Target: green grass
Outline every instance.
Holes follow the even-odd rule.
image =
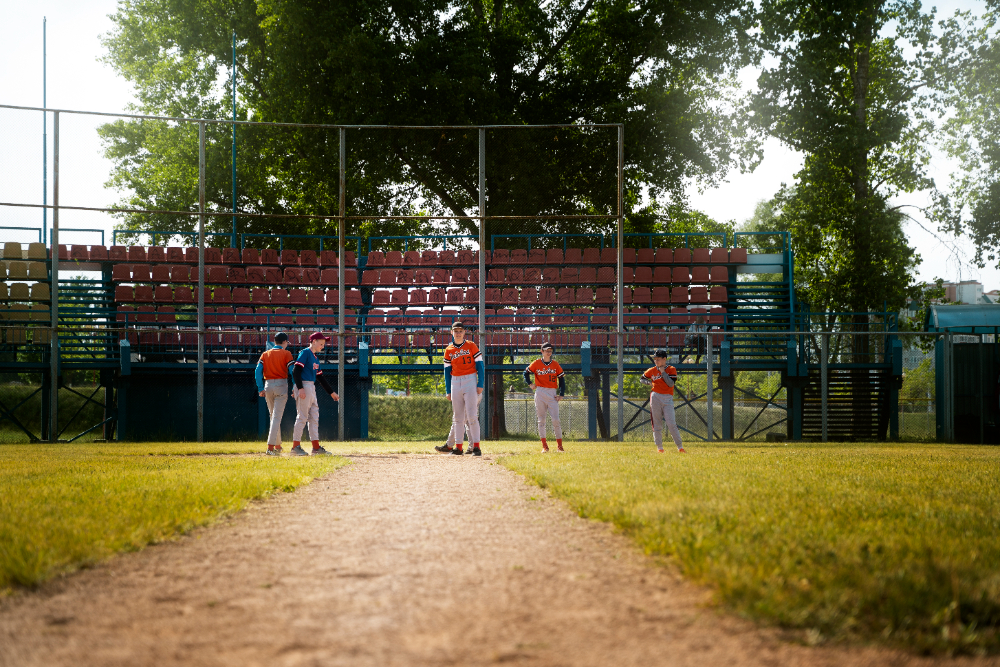
[[[789,628],[801,629],[806,640],[876,641],[931,653],[1000,652],[1000,448],[902,444],[691,444],[688,455],[656,454],[652,444],[575,444],[565,456],[537,455],[504,457],[502,463],[566,500],[580,515],[614,523],[650,554],[672,557],[687,576],[714,589],[720,603],[749,617]]]
[[[224,455],[263,451],[260,443],[107,444],[75,445],[0,445],[0,592],[15,585],[32,586],[56,575],[99,561],[117,552],[135,550],[208,523],[244,507],[249,500],[264,497],[276,491],[289,491],[348,462],[341,457],[275,458]]]

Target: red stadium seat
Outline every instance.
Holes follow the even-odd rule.
[[[438,255],[436,263],[442,266],[453,266],[458,263],[455,251],[449,250],[443,250]]]
[[[176,317],[176,313],[173,306],[161,306],[157,308],[157,322],[163,324],[176,324],[177,320]]]
[[[414,271],[410,269],[405,269],[396,271],[396,280],[395,284],[400,285],[412,285],[414,282]]]
[[[157,285],[154,290],[154,301],[158,303],[173,303],[173,291],[170,286],[164,285]]]
[[[563,284],[569,284],[574,285],[579,283],[579,270],[574,267],[568,267],[563,269],[560,278],[560,282]]]
[[[127,248],[127,261],[134,264],[137,263],[144,263],[148,261],[147,259],[146,248],[139,246],[132,246]]]
[[[435,269],[431,277],[431,284],[436,285],[448,285],[451,281],[451,276],[448,270],[444,269]]]
[[[515,249],[510,252],[510,258],[509,263],[513,265],[523,266],[529,264],[533,264],[544,263],[544,258],[545,254],[544,250],[538,249],[534,249],[530,251],[523,249]]]
[[[385,306],[389,305],[390,299],[390,291],[379,289],[372,292],[372,305],[381,306],[385,305]]]
[[[464,290],[461,288],[448,288],[447,293],[446,302],[450,304],[459,304],[464,302]]]
[[[670,323],[669,308],[654,308],[651,310],[650,321],[650,325],[655,326],[666,326]]]
[[[471,265],[478,264],[478,257],[470,250],[466,250],[458,250],[456,254],[456,263],[460,265]],[[489,263],[487,260],[487,266]]]
[[[251,291],[251,303],[255,305],[264,305],[270,303],[270,293],[268,289],[264,288],[253,288]]]
[[[277,250],[268,248],[267,248],[260,251],[260,264],[275,266],[280,265],[280,256]]]
[[[575,292],[574,288],[568,287],[561,287],[558,291],[556,303],[563,304],[572,304],[575,300]]]
[[[302,276],[301,269],[293,267],[285,267],[283,273],[283,283],[287,285],[298,285],[302,283]]]
[[[601,264],[601,249],[597,248],[585,248],[582,252],[581,263],[591,265],[596,265]],[[567,264],[568,262],[569,254],[570,250],[567,250]]]
[[[354,286],[358,285],[358,274],[357,269],[345,269],[344,275],[345,285],[350,286]]]
[[[206,264],[222,264],[222,254],[220,249],[214,248],[206,247],[204,253],[204,260]],[[197,248],[194,253],[195,263],[197,262]]]
[[[191,267],[184,265],[170,265],[170,282],[175,283],[186,283],[191,282]]]
[[[557,292],[555,288],[549,287],[541,287],[538,292],[538,304],[555,304],[557,301]]]
[[[112,269],[112,281],[128,282],[131,281],[131,265],[125,264],[115,264]]]
[[[443,305],[446,300],[446,291],[442,288],[432,288],[427,294],[427,303],[431,305]]]
[[[367,257],[365,268],[378,267],[382,267],[386,265],[384,252],[379,251],[370,251]]]
[[[537,309],[535,313],[533,321],[536,326],[550,326],[552,322],[552,311],[549,309]]]
[[[709,267],[705,266],[693,266],[691,272],[691,283],[698,284],[704,285],[710,282],[709,277],[710,276]]]
[[[278,285],[283,283],[283,275],[281,269],[275,266],[264,266],[265,283],[272,285]]]
[[[711,253],[709,248],[695,248],[692,252],[692,261],[696,264],[708,264],[711,260]]]
[[[326,268],[321,270],[320,283],[322,285],[338,285],[339,278],[337,269]]]
[[[711,287],[708,303],[719,304],[724,304],[728,303],[727,289],[725,286],[718,285]]]
[[[545,258],[546,264],[553,265],[560,265],[564,263],[564,255],[562,249],[556,248],[551,248],[546,251]]]
[[[409,291],[409,304],[412,306],[416,305],[419,306],[427,305],[428,292],[423,289],[415,289]]]
[[[307,294],[306,289],[300,287],[291,289],[289,295],[289,303],[292,305],[303,305],[307,304]]]
[[[149,285],[137,285],[135,289],[135,294],[134,301],[139,302],[151,303],[154,301],[153,288]]]
[[[656,250],[655,257],[655,262],[658,264],[671,264],[673,261],[673,250],[670,248],[660,248]]]
[[[254,248],[243,248],[241,252],[242,259],[242,263],[251,265],[260,264],[261,260],[258,250]]]
[[[523,284],[533,285],[540,285],[542,278],[542,270],[537,267],[525,267],[522,278]]]
[[[334,309],[330,308],[325,308],[316,310],[316,324],[321,327],[335,328],[339,326],[338,318]],[[335,346],[336,342],[335,340],[330,342]],[[345,312],[345,321],[346,319],[346,310]]]
[[[216,304],[228,304],[232,302],[231,291],[229,287],[216,287],[213,292],[212,302]]]
[[[273,326],[273,309],[258,307],[253,310],[255,311],[254,320],[255,325],[265,327]]]
[[[239,249],[235,248],[222,248],[222,261],[226,264],[239,264],[243,263]]]
[[[621,270],[623,271],[622,280],[624,285],[630,285],[635,283],[634,273],[635,269],[632,267],[626,266]]]
[[[674,264],[692,264],[692,259],[691,250],[687,248],[678,248],[674,250]]]
[[[615,271],[613,267],[599,267],[596,272],[596,277],[593,282],[600,284],[615,283]],[[581,277],[583,274],[583,269],[581,269]]]
[[[207,282],[214,284],[228,283],[228,267],[221,266],[207,267]]]
[[[123,263],[128,261],[128,248],[124,246],[111,246],[109,249],[109,261],[114,262],[121,262]]]
[[[464,294],[463,301],[464,304],[478,305],[479,301],[479,292],[478,288],[473,287],[466,290]]]
[[[431,267],[438,265],[438,253],[434,250],[425,250],[420,253],[420,266]]]
[[[711,283],[717,283],[726,284],[729,280],[729,271],[727,267],[719,266],[711,266],[709,281]]]
[[[506,284],[518,285],[524,283],[524,269],[520,267],[512,267],[507,270]]]
[[[687,304],[689,300],[689,296],[687,288],[683,286],[677,286],[672,289],[671,294],[671,304]]]
[[[230,267],[228,275],[229,281],[232,284],[247,284],[246,274],[246,270],[242,267]]]
[[[115,301],[127,303],[133,302],[134,298],[134,287],[127,285],[117,285],[115,288]]]
[[[651,301],[650,287],[635,287],[632,296],[632,303],[637,304],[649,304]]]
[[[669,286],[661,285],[662,286],[657,286],[652,289],[651,298],[651,303],[658,304],[669,304],[671,299],[671,289]]]
[[[107,248],[101,245],[94,245],[90,247],[89,257],[90,261],[99,262],[108,261],[109,259]]]
[[[384,265],[387,267],[403,267],[403,253],[400,251],[387,251],[385,254],[385,260]]]
[[[553,267],[543,268],[541,275],[541,284],[559,284],[560,280],[560,273],[558,268]]]
[[[292,249],[284,249],[280,251],[279,260],[281,265],[286,266],[299,266],[299,259],[297,250]]]
[[[172,246],[165,248],[165,261],[173,264],[186,262],[186,260],[184,248]],[[92,253],[93,255],[93,248]]]
[[[379,271],[379,286],[394,286],[396,283],[396,278],[397,270],[393,269],[383,269]]]
[[[467,269],[461,268],[457,268],[452,271],[451,278],[451,285],[464,285],[468,284],[468,277],[469,273]]]
[[[478,286],[480,274],[479,269],[469,269],[468,284],[470,285],[474,285]]]
[[[281,288],[273,288],[270,292],[270,300],[272,305],[290,305],[290,300],[288,292]]]
[[[319,253],[318,264],[322,267],[337,267],[339,263],[338,253],[334,250],[324,250]]]
[[[581,267],[579,270],[578,282],[582,285],[592,285],[598,283],[597,274],[597,267]]]
[[[652,268],[645,266],[637,266],[635,270],[633,281],[636,284],[648,284],[652,282],[653,275]]]
[[[510,262],[510,254],[508,249],[496,249],[491,252],[491,256],[488,258],[487,265],[508,265]]]
[[[726,323],[726,307],[715,307],[710,310],[710,313],[708,319],[708,324],[715,326],[724,326]]]
[[[193,292],[191,286],[178,286],[174,288],[174,303],[184,303],[188,304],[194,302]]]
[[[151,277],[150,266],[146,264],[138,264],[132,266],[132,282],[151,282]]]
[[[519,297],[519,305],[533,305],[537,303],[537,293],[534,287],[530,286],[531,287],[526,287],[520,290]]]
[[[501,290],[498,288],[486,288],[485,295],[485,302],[488,304],[499,304],[501,301]]]
[[[748,260],[747,255],[747,248],[732,248],[729,253],[729,262],[735,264],[746,264]],[[91,253],[93,254],[93,247]]]
[[[617,266],[617,261],[618,253],[617,248],[611,247],[606,247],[601,250],[601,264],[613,266]],[[636,264],[635,250],[630,248],[625,248],[623,251],[623,263],[628,264]]]
[[[582,250],[578,248],[567,248],[564,254],[563,262],[566,264],[580,264],[582,261]]]
[[[710,256],[710,262],[714,264],[725,264],[729,262],[729,252],[727,248],[721,247],[716,247],[711,249]]]
[[[293,324],[292,309],[285,307],[283,308],[276,308],[274,315],[272,318],[272,324],[279,326],[289,326]]]
[[[644,308],[634,308],[626,314],[624,319],[626,326],[636,327],[637,326],[646,326],[650,323],[649,311]]]
[[[518,289],[511,287],[502,289],[501,293],[500,302],[505,305],[516,305],[518,302]]]
[[[313,307],[318,307],[326,303],[326,299],[324,290],[312,288],[307,290],[306,303]]]
[[[157,246],[150,246],[146,251],[146,261],[153,263],[161,263],[166,261],[165,250],[163,247]]]
[[[596,291],[595,303],[615,303],[614,288],[600,287]]]
[[[655,250],[652,248],[641,248],[637,250],[637,264],[649,265],[655,263]]]
[[[314,312],[311,308],[299,308],[295,310],[295,322],[297,326],[301,326],[314,327],[316,324],[316,316]]]
[[[349,307],[354,306],[359,307],[363,306],[363,302],[361,292],[356,289],[351,289],[346,292],[345,305]]]
[[[408,302],[408,294],[406,289],[395,289],[390,292],[390,304],[405,306]]]
[[[670,310],[670,320],[672,325],[686,327],[691,323],[690,318],[687,313],[687,307],[672,307]]]
[[[653,273],[653,283],[662,285],[671,283],[671,268],[666,266],[655,266]]]
[[[688,284],[690,281],[690,276],[688,272],[688,268],[684,266],[673,267],[671,282],[675,284]]]
[[[307,267],[298,270],[301,272],[301,284],[308,285],[316,285],[320,284],[320,269],[316,267]]]
[[[505,273],[503,269],[489,269],[487,276],[487,284],[502,284],[506,282]]]
[[[575,304],[585,304],[589,305],[593,303],[594,299],[594,293],[592,289],[586,288],[577,288],[575,296]]]
[[[251,303],[251,299],[250,290],[245,287],[237,287],[232,289],[231,299],[234,304],[247,304]]]
[[[319,261],[315,250],[304,250],[300,252],[299,261],[299,265],[303,267],[319,267]]]
[[[415,267],[421,265],[421,257],[419,251],[405,251],[403,258],[403,266],[410,267]]]
[[[236,315],[235,316],[237,325],[252,325],[254,322],[253,309],[249,307],[244,306],[235,308]]]

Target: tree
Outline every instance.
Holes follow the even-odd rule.
[[[921,91],[925,55],[932,45],[931,14],[923,13],[917,0],[765,0],[761,6],[762,41],[778,63],[761,74],[753,107],[758,121],[769,133],[807,156],[793,188],[784,188],[775,199],[784,228],[791,232],[796,256],[796,290],[816,310],[854,312],[854,324],[867,325],[869,311],[904,308],[913,281],[912,274],[919,260],[903,234],[901,206],[891,203],[895,196],[931,186],[924,171],[929,157],[925,144],[933,125],[927,118],[928,99]],[[916,56],[907,57],[906,48],[916,49]]]
[[[735,71],[754,57],[747,33],[753,19],[750,0],[642,0],[559,0],[555,3],[436,0],[394,2],[247,0],[122,0],[107,39],[107,61],[136,86],[138,112],[225,119],[231,100],[226,86],[232,30],[238,35],[239,117],[257,120],[314,123],[432,125],[594,123],[625,122],[625,181],[629,211],[651,197],[683,202],[684,187],[692,178],[711,183],[733,166],[748,167],[756,158],[756,144],[732,108]],[[374,216],[416,213],[474,215],[478,200],[478,135],[460,128],[446,131],[354,130],[348,132],[348,214]],[[489,131],[487,209],[493,215],[616,214],[617,139],[613,130]],[[337,136],[326,129],[240,128],[239,209],[246,212],[328,214],[337,212]],[[146,208],[192,210],[196,196],[192,129],[149,122],[121,122],[106,125],[101,132],[116,167],[110,184],[132,193],[119,203]],[[212,209],[229,210],[227,127],[211,125],[209,189]],[[425,233],[434,227],[427,221],[393,223],[378,219],[378,233]],[[495,223],[497,231],[559,231],[560,224],[524,220]],[[330,231],[323,221],[281,223],[282,231]],[[611,231],[612,220],[573,224],[586,231]],[[373,221],[358,220],[349,225],[350,234],[374,232]],[[473,231],[469,221],[437,225],[451,231]],[[276,229],[276,223],[241,222],[251,230]],[[145,227],[151,218],[125,216],[128,226]],[[225,229],[229,221],[220,216],[212,228]]]

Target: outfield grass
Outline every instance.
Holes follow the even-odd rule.
[[[806,640],[873,640],[928,652],[1000,652],[1000,448],[902,444],[691,444],[688,455],[656,454],[652,444],[573,444],[567,455],[531,455],[504,457],[501,462],[566,500],[580,515],[614,523],[651,554],[673,557],[687,576],[716,590],[719,602],[752,618],[803,631]],[[512,446],[489,444],[490,449],[524,449],[520,442]]]
[[[31,445],[0,445],[0,592],[14,585],[33,586],[51,577],[100,560],[120,551],[134,550],[211,522],[244,507],[250,499],[264,497],[275,491],[289,491],[348,462],[340,457],[277,458],[223,455],[263,451],[260,443],[186,443],[164,444],[139,444]]]

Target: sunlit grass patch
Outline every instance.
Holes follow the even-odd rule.
[[[0,445],[0,590],[16,584],[32,586],[58,574],[101,560],[117,552],[132,550],[169,538],[243,508],[248,501],[278,491],[289,491],[348,462],[340,457],[264,458],[260,443],[217,443],[125,444],[110,443],[74,445]],[[219,456],[255,452],[257,456]]]
[[[996,652],[1000,647],[1000,452],[997,448],[930,445],[856,444],[691,444],[688,454],[656,454],[651,444],[574,444],[568,454],[504,457],[502,462],[568,501],[583,516],[614,522],[650,553],[674,557],[686,575],[715,588],[719,601],[749,616],[807,632],[808,639],[872,639],[930,652]]]

